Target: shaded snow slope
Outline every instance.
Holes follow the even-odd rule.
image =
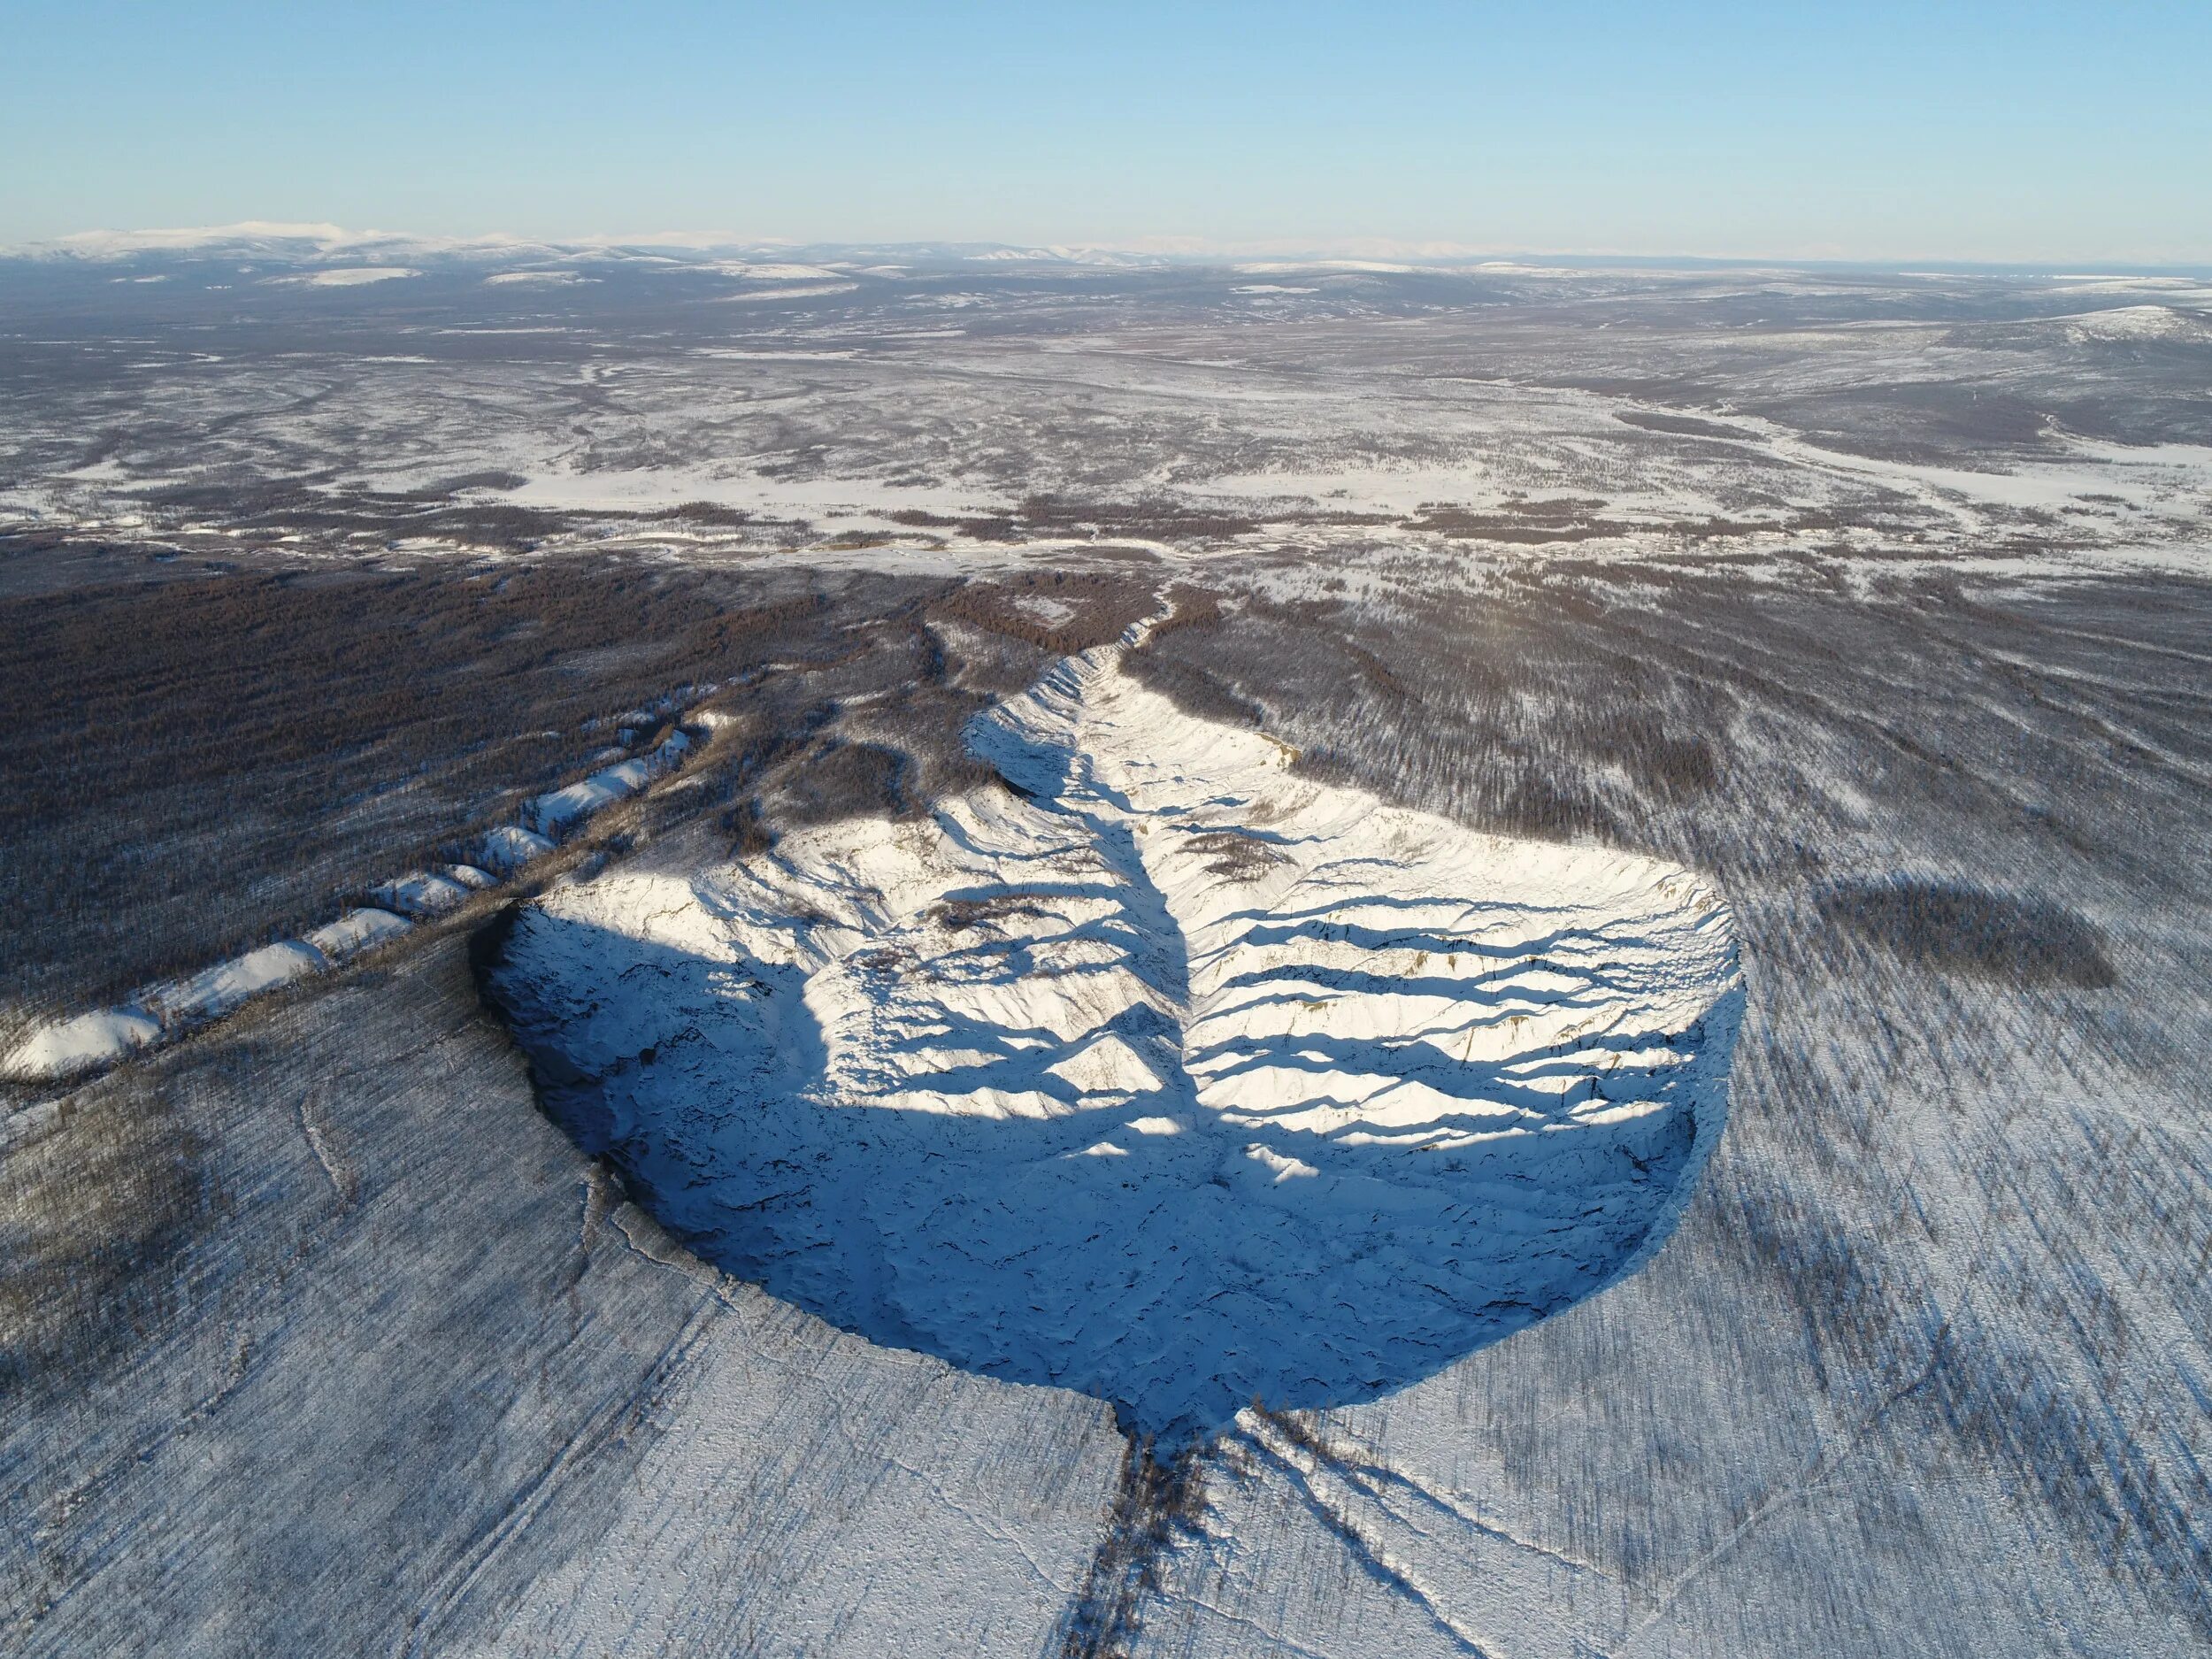
[[[1250,1399],[1313,1407],[1375,1397],[1601,1288],[1663,1235],[1721,1120],[1738,1001],[1730,920],[1716,895],[1686,870],[1617,853],[1495,838],[1296,776],[1288,750],[1260,734],[1192,719],[1124,673],[1112,649],[1083,655],[971,727],[970,744],[1014,786],[954,801],[926,822],[849,821],[789,836],[772,854],[704,870],[629,870],[558,890],[518,914],[489,980],[534,1057],[548,1104],[590,1149],[611,1151],[661,1217],[712,1259],[841,1325],[995,1376],[1099,1394],[1141,1429],[1179,1436],[1221,1425]]]
[[[160,1037],[160,1022],[137,1009],[103,1009],[34,1028],[10,1052],[4,1062],[6,1074],[42,1078],[69,1076],[105,1066]]]

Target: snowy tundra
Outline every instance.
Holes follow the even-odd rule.
[[[271,235],[0,261],[0,1644],[22,1654],[1490,1655],[1492,1659],[2170,1654],[2212,1645],[2212,286],[2202,274],[1185,265],[961,250],[461,250]],[[1087,655],[1176,593],[1192,604],[1118,657]]]

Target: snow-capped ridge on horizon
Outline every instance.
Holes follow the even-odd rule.
[[[2156,261],[2118,261],[2099,272],[2094,261],[1960,260],[1939,256],[1847,257],[1834,250],[1721,254],[1609,248],[1570,250],[1433,239],[1362,237],[1211,239],[1176,234],[1031,242],[947,238],[828,240],[687,230],[526,236],[510,233],[435,234],[347,227],[334,222],[247,219],[218,225],[95,229],[0,243],[0,258],[112,263],[150,257],[241,257],[316,263],[375,254],[392,259],[480,262],[511,257],[623,260],[660,258],[681,265],[688,257],[803,258],[818,263],[886,258],[1007,267],[1023,265],[1123,271],[1219,265],[1251,272],[1326,269],[1370,275],[1444,273],[1543,278],[1624,269],[1666,271],[1853,269],[1931,278],[1970,273],[2039,275],[2071,265],[2066,281],[2135,285],[2200,282],[2212,277],[2212,268]]]

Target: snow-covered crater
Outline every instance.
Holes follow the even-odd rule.
[[[1263,735],[1193,719],[1130,677],[1111,649],[1079,657],[971,727],[970,744],[1015,787],[955,800],[922,822],[851,820],[787,836],[772,853],[697,871],[616,872],[553,893],[515,916],[486,979],[532,1057],[546,1104],[588,1148],[608,1152],[657,1216],[708,1258],[841,1326],[1003,1379],[1077,1388],[1114,1402],[1126,1424],[1173,1439],[1216,1427],[1252,1400],[1299,1408],[1361,1401],[1420,1378],[1610,1283],[1662,1240],[1721,1124],[1739,997],[1729,917],[1715,894],[1686,870],[1613,852],[1498,838],[1296,776],[1288,752]]]

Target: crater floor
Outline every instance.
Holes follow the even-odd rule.
[[[1074,1388],[1113,1402],[1127,1424],[1172,1440],[1217,1427],[1248,1402],[1310,1408],[1372,1399],[1605,1286],[1663,1240],[1720,1125],[1740,998],[1730,919],[1717,895],[1685,869],[1611,851],[1499,838],[1298,776],[1293,754],[1263,734],[1192,718],[1128,675],[1112,647],[1078,657],[971,726],[969,744],[1012,785],[953,800],[924,821],[849,820],[787,836],[772,853],[696,870],[619,870],[555,891],[516,917],[487,981],[531,1056],[546,1105],[588,1149],[610,1154],[662,1221],[718,1263],[844,1327],[1001,1379]]]

